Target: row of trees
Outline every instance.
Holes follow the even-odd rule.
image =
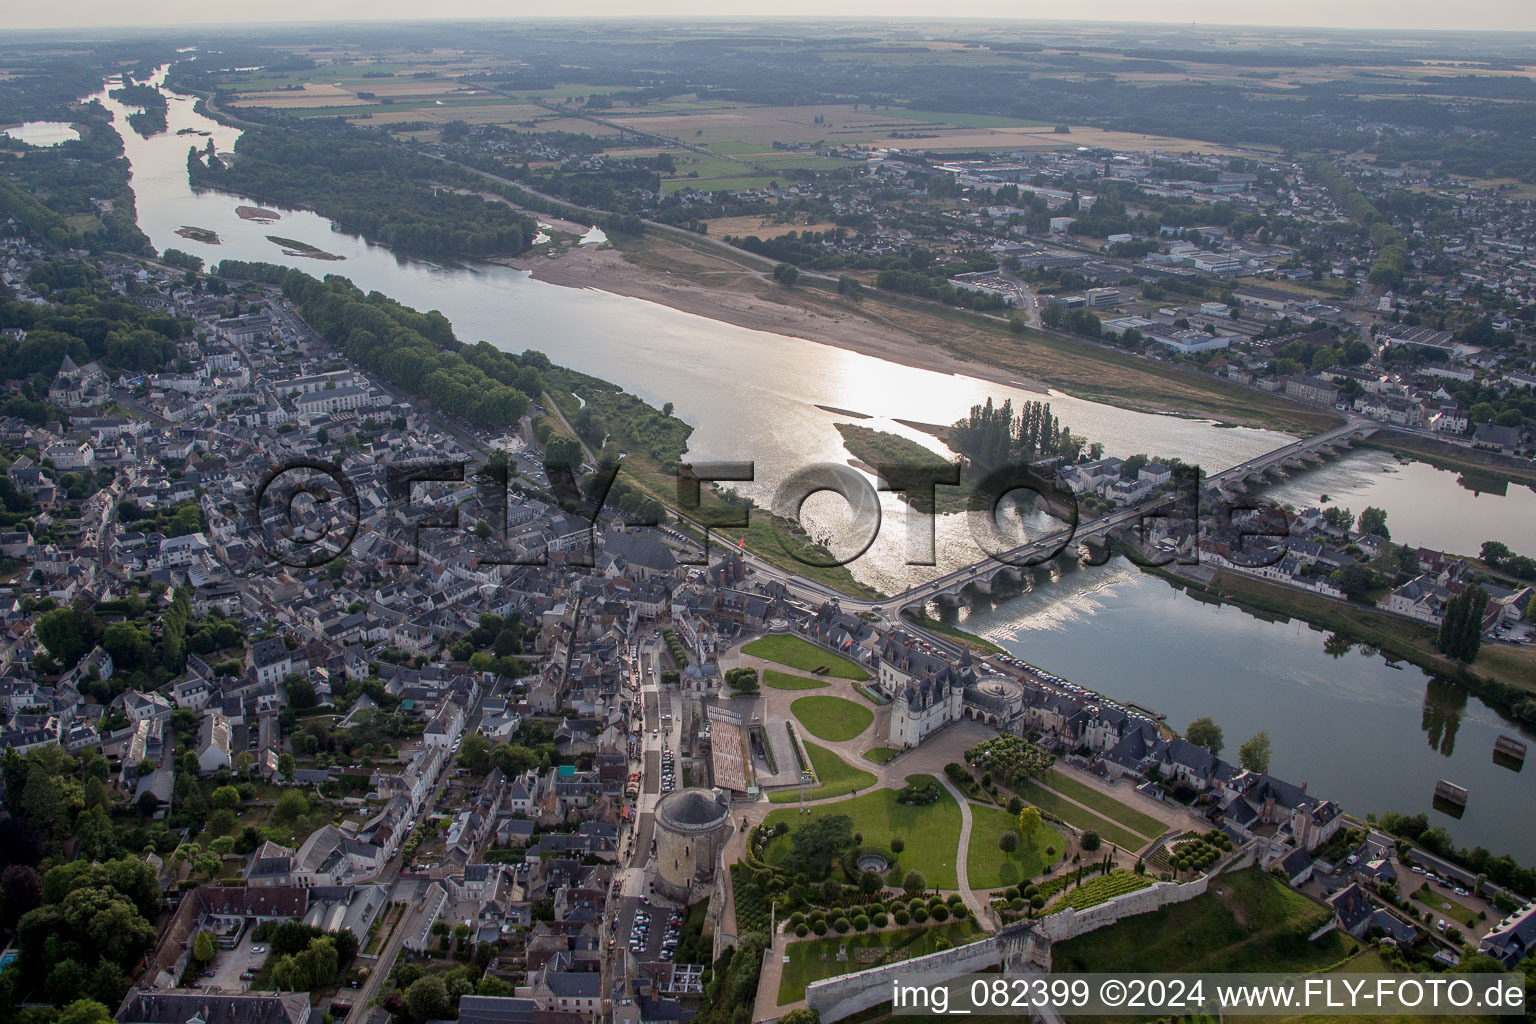
[[[1481,644],[1483,619],[1490,597],[1482,587],[1474,584],[1466,587],[1446,604],[1436,640],[1437,648],[1449,657],[1465,663],[1475,660]]]
[[[1268,772],[1271,753],[1271,742],[1266,730],[1261,730],[1239,747],[1239,764],[1245,769],[1258,773]],[[1206,749],[1214,756],[1219,756],[1224,744],[1223,729],[1210,717],[1201,717],[1192,721],[1184,736],[1188,741]]]
[[[1089,444],[1086,438],[1073,435],[1070,428],[1062,426],[1058,418],[1052,414],[1050,403],[1031,400],[1024,403],[1015,415],[1011,398],[997,407],[989,397],[984,404],[974,405],[966,418],[958,421],[950,428],[949,445],[984,470],[1005,464],[1016,455],[1030,461],[1041,458],[1060,457],[1074,462],[1087,447],[1095,457],[1102,454],[1102,446]]]
[[[502,378],[517,379],[523,367],[513,358],[481,345],[460,349],[446,318],[436,311],[424,315],[376,292],[365,295],[344,277],[329,277],[323,282],[293,270],[284,279],[283,292],[297,307],[307,323],[329,341],[342,346],[348,357],[412,394],[427,398],[445,411],[478,426],[503,426],[517,422],[528,409],[529,396]]]

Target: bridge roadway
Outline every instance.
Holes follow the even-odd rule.
[[[1074,542],[1100,536],[1117,527],[1135,523],[1176,500],[1172,494],[1161,493],[1092,521],[1064,529],[955,570],[886,598],[858,598],[845,595],[830,587],[799,576],[748,551],[737,552],[756,573],[780,581],[796,596],[815,602],[836,598],[844,609],[855,612],[879,609],[892,618],[901,608],[930,600],[942,594],[954,594],[973,581],[988,579],[1006,569],[1039,561]],[[1242,481],[1328,447],[1371,434],[1379,425],[1373,421],[1351,416],[1345,424],[1319,435],[1293,442],[1204,478],[1203,488]],[[702,525],[678,516],[694,528],[703,532]]]

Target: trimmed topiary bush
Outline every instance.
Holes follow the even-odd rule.
[[[894,912],[893,917],[894,922],[899,926],[904,926],[908,924],[911,918],[907,910],[903,909],[899,909]]]
[[[873,925],[878,928],[883,928],[887,926],[889,920],[886,914],[882,912],[876,912],[871,919]]]
[[[966,918],[969,912],[967,907],[962,904],[950,908],[950,912],[956,920],[962,920]]]
[[[795,926],[794,930],[797,937],[804,938],[809,934],[810,929],[806,924],[802,923]]]
[[[941,923],[947,921],[950,916],[950,910],[946,905],[941,904],[932,909],[932,918]]]
[[[825,921],[821,920],[817,920],[810,928],[817,936],[824,936],[828,930]]]
[[[846,933],[850,927],[850,921],[845,917],[839,917],[833,923],[833,929],[841,934]]]
[[[861,932],[866,931],[870,924],[870,919],[862,913],[855,916],[852,922],[853,927],[856,931]]]
[[[922,907],[916,907],[912,913],[912,919],[915,923],[922,924],[926,922],[929,918],[929,914],[926,908]]]

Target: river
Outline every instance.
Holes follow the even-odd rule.
[[[140,225],[158,248],[179,248],[213,263],[224,257],[286,264],[318,275],[336,272],[421,309],[441,309],[464,340],[486,339],[507,350],[540,349],[558,362],[617,383],[655,405],[673,401],[677,414],[695,427],[689,454],[696,460],[753,460],[758,481],[741,489],[766,503],[777,481],[809,462],[849,459],[833,424],[851,418],[820,406],[862,413],[864,425],[901,434],[939,451],[935,439],[894,421],[951,422],[980,400],[1049,398],[1061,421],[1120,456],[1146,451],[1220,469],[1284,444],[1284,434],[1156,415],[914,368],[804,340],[740,328],[636,299],[536,282],[523,272],[491,264],[454,264],[407,258],[335,230],[312,212],[286,211],[270,225],[241,219],[239,197],[191,191],[185,169],[190,146],[230,149],[240,133],[195,113],[192,98],[169,95],[169,131],[146,139],[126,127],[124,106],[100,93],[124,135]],[[1461,822],[1431,813],[1461,840],[1536,860],[1530,815],[1536,770],[1518,775],[1491,765],[1492,736],[1510,728],[1476,699],[1460,702],[1413,667],[1392,668],[1370,653],[1327,654],[1321,633],[1195,602],[1118,561],[1102,568],[1070,570],[1057,582],[969,613],[968,626],[1048,669],[1119,698],[1146,702],[1180,725],[1209,714],[1226,728],[1229,757],[1249,734],[1267,727],[1274,745],[1273,770],[1340,801],[1349,812],[1428,810],[1434,779],[1445,776],[1471,789],[1471,802]],[[1353,455],[1344,467],[1297,479],[1291,501],[1309,505],[1324,488],[1341,502],[1386,504],[1395,538],[1465,550],[1464,540],[1528,533],[1530,506],[1461,492],[1452,477],[1400,470],[1415,494],[1351,488],[1335,472],[1368,481],[1373,471]],[[977,552],[960,517],[940,517],[937,570],[906,566],[905,507],[889,494],[881,497],[885,523],[873,548],[850,566],[858,578],[886,591],[908,586],[932,572],[974,560]],[[836,531],[845,509],[839,498],[823,497],[807,503],[807,526],[814,532]],[[285,255],[269,234],[304,242],[345,259],[335,263]],[[1453,498],[1490,519],[1441,514],[1435,504]],[[185,226],[217,232],[217,246],[176,235]]]

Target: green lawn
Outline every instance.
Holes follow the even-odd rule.
[[[903,870],[917,870],[923,873],[930,887],[953,891],[958,885],[956,858],[961,819],[959,807],[945,789],[936,803],[920,806],[905,805],[897,802],[897,790],[879,788],[854,798],[810,807],[810,817],[798,815],[798,809],[786,808],[771,812],[764,821],[771,826],[785,820],[792,828],[801,821],[833,815],[845,815],[852,819],[854,831],[862,833],[866,845],[888,847],[892,837],[902,837],[906,846],[898,857]],[[772,864],[778,863],[791,846],[787,835],[771,841],[765,852],[765,858]],[[913,775],[907,781],[931,779],[926,775]]]
[[[1059,769],[1050,769],[1043,780],[1045,785],[1071,799],[1088,806],[1102,815],[1149,839],[1155,839],[1168,829],[1163,822],[1124,803],[1072,777]]]
[[[853,662],[825,651],[802,638],[785,634],[776,634],[762,637],[743,646],[742,653],[811,673],[824,667],[828,676],[859,681],[870,679],[869,674]]]
[[[1126,850],[1139,850],[1148,845],[1148,841],[1113,822],[1079,806],[1029,780],[1024,783],[1019,793],[1026,801],[1035,805],[1048,814],[1080,829],[1096,831],[1106,843],[1112,843]]]
[[[1191,900],[1138,916],[1052,946],[1053,970],[1063,973],[1089,971],[1180,972],[1279,972],[1320,970],[1337,963],[1360,947],[1355,941],[1337,929],[1312,943],[1305,937],[1330,918],[1330,909],[1293,890],[1258,868],[1213,878],[1208,892]]]
[[[1412,893],[1412,900],[1430,909],[1437,918],[1443,918],[1467,928],[1475,928],[1477,924],[1476,913],[1447,893],[1428,883],[1422,883],[1420,888]],[[1448,909],[1444,904],[1450,904]]]
[[[884,764],[901,752],[895,748],[881,747],[874,747],[865,751],[863,756],[877,763]]]
[[[784,690],[817,689],[828,687],[829,683],[823,679],[795,675],[772,669],[764,669],[762,676],[762,683],[768,687]]]
[[[791,706],[793,714],[811,734],[821,739],[836,742],[851,739],[863,732],[873,723],[873,713],[869,708],[844,698],[827,695],[816,695],[796,699]]]
[[[969,882],[973,889],[989,889],[1024,884],[1042,873],[1064,854],[1066,843],[1059,831],[1043,823],[1029,843],[1022,842],[1014,852],[1006,853],[998,847],[999,837],[1006,831],[1017,828],[1017,818],[1004,810],[972,803],[970,807],[972,818],[972,828],[967,861]],[[1055,856],[1048,863],[1045,852],[1047,848],[1054,848]]]
[[[907,959],[936,951],[936,941],[942,937],[955,947],[984,936],[971,919],[936,926],[862,934],[852,931],[842,936],[831,934],[824,938],[789,943],[785,950],[790,962],[783,965],[778,996],[779,1006],[804,999],[806,986],[813,982],[869,968],[876,965],[875,961],[861,962],[853,952],[858,949],[881,948],[891,951],[890,960]],[[839,945],[846,946],[850,957],[845,961],[838,961]]]
[[[821,799],[843,795],[874,785],[877,780],[873,774],[854,767],[829,749],[807,741],[804,745],[820,784],[807,792],[807,799]],[[775,793],[770,796],[771,803],[791,803],[799,801],[799,790],[795,789]]]

